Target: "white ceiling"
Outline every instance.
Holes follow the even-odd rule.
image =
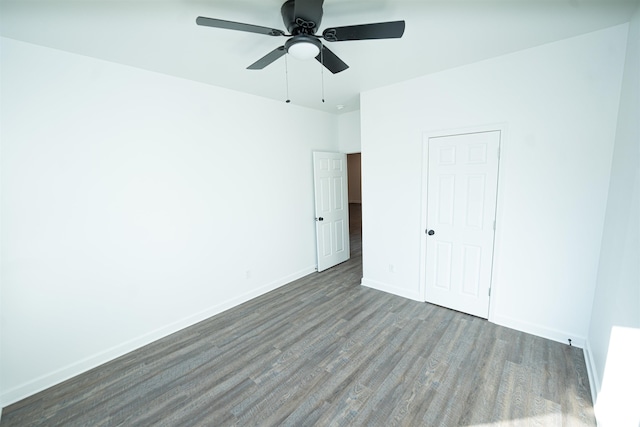
[[[334,113],[358,110],[359,94],[363,91],[569,37],[627,22],[640,0],[325,0],[321,28],[405,19],[406,31],[402,39],[327,43],[328,47],[351,67],[334,76],[313,60],[306,62],[288,58],[289,95],[291,103]],[[2,36],[144,69],[283,101],[287,98],[284,57],[262,70],[246,70],[247,66],[278,46],[284,44],[285,38],[198,26],[194,22],[197,15],[284,29],[279,9],[284,0],[64,0],[3,0],[0,4],[0,32]],[[323,81],[326,103],[321,102]]]

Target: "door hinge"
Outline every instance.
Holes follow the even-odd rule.
[[[488,296],[491,296],[491,288],[489,288],[488,291]]]
[[[496,228],[496,222],[494,219],[493,224],[493,229],[495,232]]]

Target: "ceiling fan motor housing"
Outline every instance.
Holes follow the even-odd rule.
[[[283,5],[281,9],[282,18],[286,28],[293,35],[306,34],[311,35],[315,34],[321,23],[322,17],[322,9],[320,5],[318,16],[302,15],[298,9],[299,16],[296,17],[296,13],[295,0],[287,0]]]

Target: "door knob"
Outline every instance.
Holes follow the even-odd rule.
[[[429,234],[430,236],[435,234],[435,231],[433,230],[428,230],[427,232],[428,236]]]
[[[323,217],[320,217],[316,218],[316,221],[322,221],[325,219]]]

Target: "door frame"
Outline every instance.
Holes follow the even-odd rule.
[[[494,231],[492,269],[490,280],[489,310],[488,321],[493,322],[494,316],[495,299],[499,294],[499,288],[497,279],[499,265],[499,248],[503,207],[502,195],[504,191],[503,184],[505,172],[504,163],[507,134],[507,123],[502,123],[475,126],[427,131],[422,133],[422,168],[421,187],[420,250],[419,294],[422,301],[426,301],[426,256],[427,240],[426,236],[427,222],[427,202],[428,164],[429,156],[428,143],[430,138],[452,136],[487,132],[500,131],[500,136],[496,204],[496,212],[495,216],[496,226]]]

